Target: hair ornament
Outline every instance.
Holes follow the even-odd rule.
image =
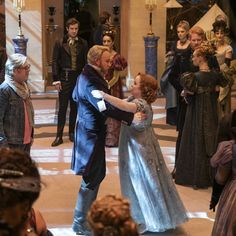
[[[24,175],[24,173],[20,171],[11,170],[7,169],[0,169],[0,177],[12,176],[13,178],[13,176],[16,177],[20,177]]]
[[[0,187],[5,188],[6,188],[18,191],[27,192],[40,192],[41,187],[40,180],[39,182],[36,178],[30,177],[23,177],[19,178],[10,178],[4,179],[6,178],[0,178]]]
[[[32,177],[24,177],[24,173],[20,171],[11,170],[7,169],[0,169],[0,187],[11,189],[19,191],[35,192],[39,192],[41,188],[40,182],[36,178]]]
[[[103,31],[103,36],[107,35],[108,36],[109,36],[113,38],[115,37],[116,33],[115,29],[114,29],[110,27],[109,29]]]

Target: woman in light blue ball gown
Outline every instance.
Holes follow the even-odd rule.
[[[100,98],[122,110],[135,113],[139,112],[143,112],[147,115],[147,119],[137,125],[133,125],[129,126],[122,124],[120,136],[119,149],[119,169],[121,188],[122,194],[130,200],[132,216],[138,225],[140,233],[149,232],[161,232],[175,228],[188,220],[186,211],[180,198],[165,163],[160,147],[159,143],[152,127],[153,113],[151,105],[156,99],[158,86],[155,78],[149,75],[142,74],[138,74],[134,81],[131,92],[133,94],[126,100],[122,100],[97,90],[92,91],[93,97]]]

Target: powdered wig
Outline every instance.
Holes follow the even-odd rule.
[[[157,98],[158,86],[157,80],[152,76],[147,74],[140,74],[142,73],[138,74],[140,77],[140,83],[141,97],[145,100],[146,100],[148,104],[149,104],[153,103],[156,99]]]
[[[94,65],[96,64],[96,61],[100,60],[102,55],[105,51],[108,51],[109,53],[109,48],[105,46],[95,45],[89,49],[87,56],[88,63]]]
[[[138,236],[137,227],[131,216],[130,211],[130,205],[128,201],[120,197],[113,195],[108,195],[104,197],[95,201],[92,205],[88,214],[88,222],[92,229],[94,236]]]
[[[18,68],[24,65],[27,59],[27,57],[21,54],[17,53],[15,54],[13,54],[8,57],[5,67],[5,74],[9,76],[12,76],[14,68]]]

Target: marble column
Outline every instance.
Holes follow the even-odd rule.
[[[154,35],[148,35],[144,37],[145,47],[145,73],[148,74],[153,75],[157,80],[157,73],[158,75],[157,68],[157,49],[159,37]]]

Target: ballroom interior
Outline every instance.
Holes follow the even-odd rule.
[[[71,229],[74,207],[81,180],[81,176],[75,176],[71,170],[70,165],[73,144],[68,140],[68,126],[65,126],[64,143],[56,147],[50,147],[56,135],[58,96],[56,91],[52,85],[52,52],[55,41],[64,35],[64,24],[67,18],[74,15],[78,16],[81,10],[89,12],[89,16],[92,23],[91,32],[98,23],[98,15],[103,11],[111,12],[113,24],[117,32],[116,47],[119,51],[128,61],[128,70],[127,79],[131,78],[139,72],[147,71],[147,60],[153,60],[146,57],[144,37],[151,36],[157,36],[157,44],[154,50],[158,59],[155,61],[156,77],[158,83],[165,68],[165,56],[169,42],[177,39],[175,28],[179,20],[188,20],[191,26],[198,24],[203,27],[206,31],[210,31],[214,18],[219,14],[226,14],[230,26],[236,20],[233,9],[236,9],[233,1],[215,0],[124,0],[17,0],[23,4],[22,9],[17,9],[14,4],[15,0],[0,0],[1,31],[0,40],[0,49],[8,55],[14,53],[16,47],[12,41],[21,33],[26,41],[26,51],[28,60],[31,65],[29,81],[35,112],[35,128],[34,141],[31,152],[31,156],[38,164],[43,183],[43,187],[40,197],[35,204],[35,208],[39,209],[44,217],[48,227],[55,236],[75,235]],[[144,235],[173,236],[210,236],[214,221],[215,213],[209,210],[209,204],[211,193],[211,188],[194,190],[193,188],[176,185],[178,191],[188,213],[189,221],[175,229],[163,233],[149,234]],[[167,165],[171,172],[174,166],[175,146],[177,134],[175,126],[166,125],[165,99],[160,92],[158,99],[153,105],[154,116],[153,126]],[[108,194],[115,194],[120,195],[120,189],[118,171],[118,148],[106,148],[106,179],[102,182],[99,192],[98,197]],[[231,97],[232,110],[236,108],[236,86],[233,85]],[[235,40],[232,37],[232,45],[236,53]],[[173,5],[167,6],[168,2],[173,4],[177,2],[180,6]],[[129,94],[124,86],[125,94]],[[150,7],[150,2],[155,5]],[[236,35],[233,30],[231,35]]]

